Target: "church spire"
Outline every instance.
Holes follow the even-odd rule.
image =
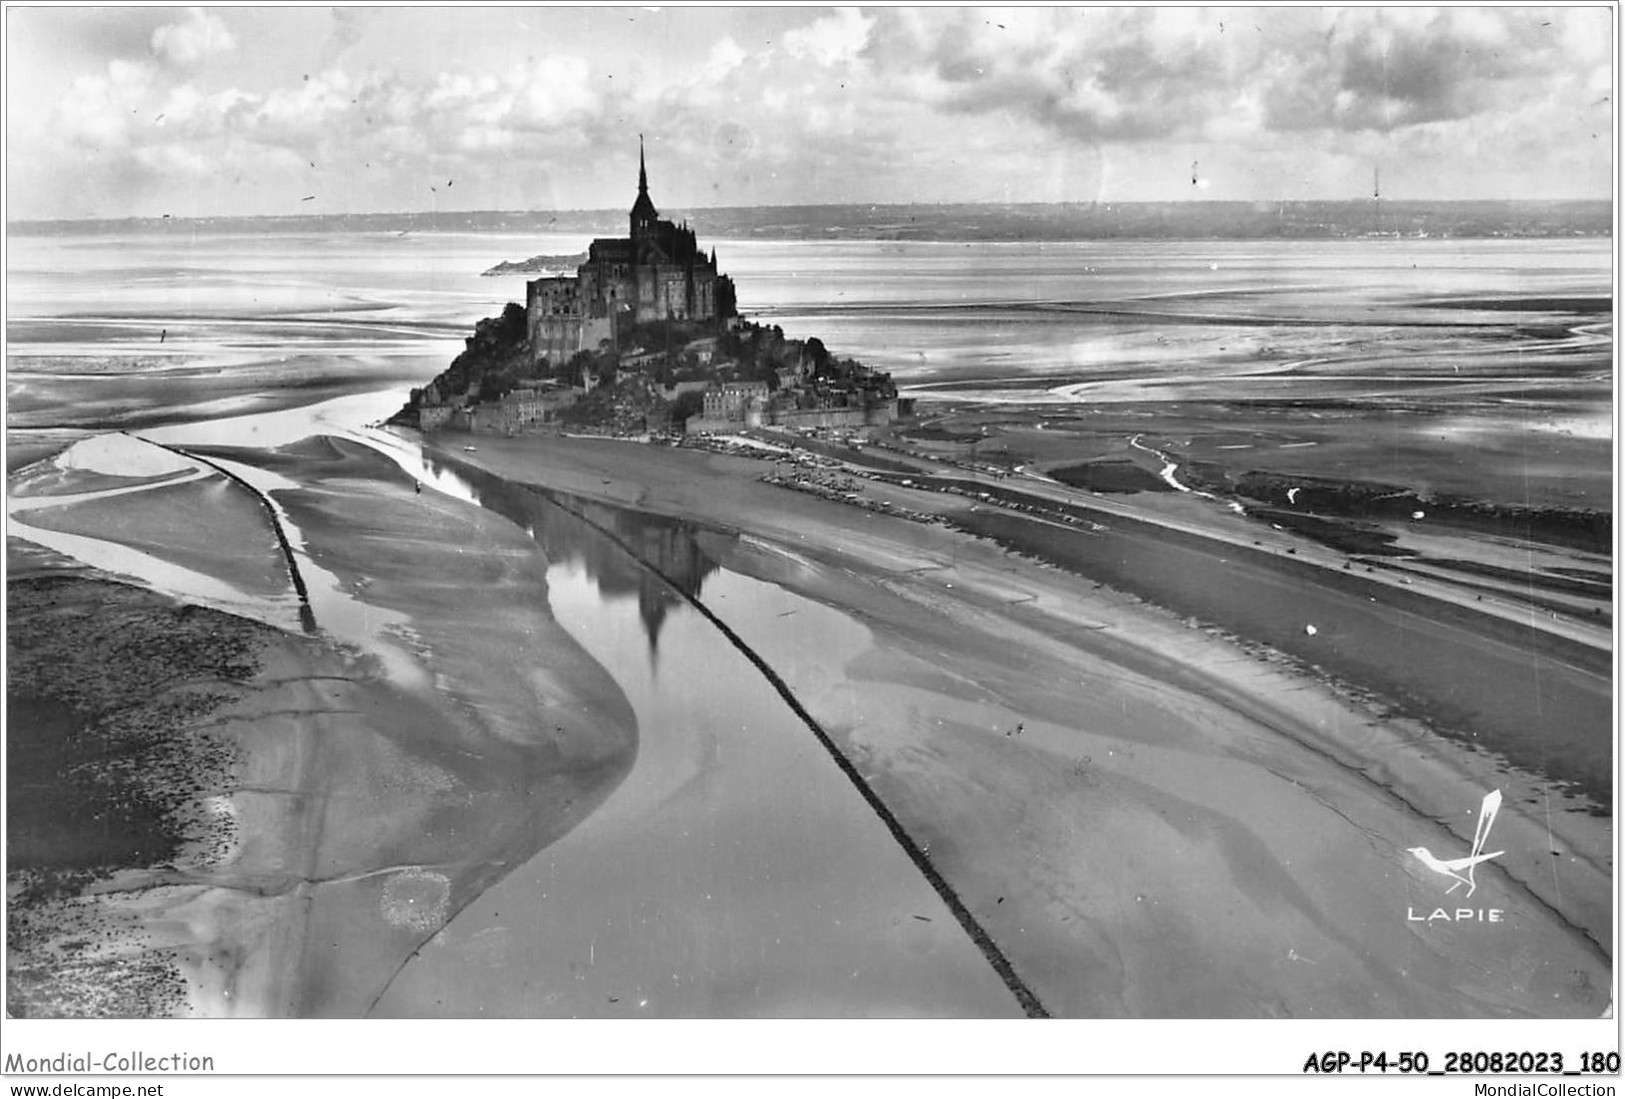
[[[642,135],[640,133],[640,158],[638,194],[630,213],[630,237],[635,243],[641,240],[654,229],[658,217],[658,213],[648,193],[648,186]]]

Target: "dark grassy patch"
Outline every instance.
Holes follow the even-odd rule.
[[[1133,493],[1142,491],[1161,492],[1174,491],[1167,482],[1131,461],[1118,459],[1088,462],[1073,466],[1049,470],[1048,475],[1068,485],[1096,492],[1117,493]]]
[[[93,752],[109,764],[90,717],[55,699],[15,693],[8,698],[6,745],[9,772],[7,812],[7,860],[9,869],[51,869],[57,879],[71,879],[71,870],[112,866],[144,866],[163,858],[174,846],[153,806],[115,790],[112,783],[98,780],[97,767],[88,757]]]
[[[902,437],[910,439],[968,444],[976,441],[981,437],[973,433],[960,433],[934,426],[909,428],[898,433]]]
[[[1181,467],[1187,483],[1195,488],[1320,517],[1410,522],[1419,511],[1426,522],[1495,536],[1609,554],[1612,546],[1612,515],[1606,511],[1497,504],[1446,493],[1424,495],[1404,485],[1334,479],[1257,470],[1234,474],[1212,462],[1193,462]]]
[[[1355,522],[1279,509],[1265,508],[1251,508],[1248,514],[1314,540],[1341,552],[1353,555],[1412,556],[1395,546],[1397,536],[1377,528]]]
[[[184,842],[195,839],[188,811],[198,795],[224,787],[232,761],[223,739],[195,727],[196,721],[235,696],[232,687],[247,680],[256,669],[255,650],[269,628],[206,609],[182,606],[126,585],[77,578],[43,577],[8,584],[8,724],[8,870],[32,869],[46,875],[115,866],[145,866],[172,858]]]
[[[1437,300],[1416,303],[1420,307],[1491,311],[1563,312],[1581,314],[1598,314],[1612,312],[1612,300],[1608,297],[1551,297],[1508,298],[1484,298]]]
[[[182,605],[129,585],[70,576],[52,575],[11,580],[7,586],[7,878],[8,1008],[14,1015],[167,1014],[174,1006],[178,975],[166,961],[143,954],[101,957],[87,969],[61,923],[69,913],[95,936],[110,933],[78,897],[83,886],[115,869],[163,866],[189,849],[206,851],[230,841],[212,816],[201,811],[201,800],[230,789],[236,760],[227,738],[200,720],[237,696],[258,668],[257,650],[276,630],[222,613]]]

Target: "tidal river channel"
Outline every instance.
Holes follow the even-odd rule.
[[[427,457],[413,439],[367,427],[357,397],[307,408],[151,430],[151,441],[181,447],[233,441],[274,448],[314,433],[340,436],[374,447],[424,485],[497,513],[531,535],[547,562],[548,599],[555,619],[611,674],[636,712],[638,753],[629,773],[589,817],[457,912],[401,969],[372,1008],[381,1016],[509,1017],[996,1016],[1021,1014],[1021,1004],[874,810],[767,677],[690,599],[701,602],[743,636],[784,638],[772,658],[780,678],[810,690],[844,682],[848,665],[871,649],[868,629],[844,614],[718,565],[724,535],[674,520],[545,492]],[[305,553],[303,532],[279,506],[294,554],[310,577],[317,624],[342,642],[373,652],[399,681],[398,618],[365,602],[365,592],[348,591]],[[146,555],[113,541],[93,538],[100,567],[135,576],[178,597],[294,627],[287,595],[202,589],[152,573]],[[271,497],[293,482],[233,460],[230,468]],[[124,436],[106,436],[127,460],[166,453]],[[433,669],[418,668],[405,685],[421,689]]]
[[[766,621],[797,632],[798,667],[779,669],[796,682],[836,679],[870,646],[866,629],[836,611],[718,566],[702,547],[702,534],[682,522],[536,492],[465,470],[473,498],[525,528],[547,553],[549,601],[557,620],[612,674],[636,711],[639,734],[638,758],[624,781],[584,823],[517,869],[454,917],[401,972],[374,1009],[384,1016],[799,1016],[1016,1015],[1020,1007],[954,917],[811,733],[754,665],[679,593],[592,526],[602,527],[743,632]]]

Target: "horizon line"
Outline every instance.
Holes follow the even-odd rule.
[[[1375,198],[1368,196],[1339,198],[1205,199],[1201,198],[1001,202],[997,201],[817,202],[750,205],[686,206],[674,203],[669,209],[684,213],[711,211],[838,209],[983,208],[987,209],[1161,206],[1293,206],[1317,204],[1341,204],[1367,206],[1375,202],[1390,205],[1426,204],[1443,205],[1593,204],[1613,206],[1614,198]],[[341,217],[458,216],[495,214],[515,216],[560,215],[624,217],[624,209],[618,207],[425,209],[403,210],[267,212],[178,215],[160,214],[84,215],[65,217],[25,217],[5,220],[6,227],[84,222],[201,221],[267,219],[287,220]]]

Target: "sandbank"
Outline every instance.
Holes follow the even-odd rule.
[[[176,794],[175,819],[213,821],[214,843],[162,857],[117,852],[87,869],[68,901],[126,929],[123,954],[182,977],[180,992],[163,1002],[41,1000],[45,1014],[364,1015],[408,957],[460,906],[584,816],[617,783],[635,747],[635,724],[615,684],[550,619],[541,557],[528,537],[478,508],[434,494],[417,495],[392,464],[351,443],[295,451],[302,489],[279,502],[298,517],[309,558],[339,577],[360,618],[398,623],[378,644],[406,652],[421,673],[402,682],[374,650],[199,609],[95,576],[52,555],[22,549],[42,570],[67,569],[93,606],[133,597],[163,616],[204,615],[221,636],[252,635],[259,645],[252,671],[205,713],[173,716],[153,729],[157,744],[183,745],[203,728],[222,745],[221,772]],[[174,532],[175,553],[202,552],[229,518],[264,532],[268,518],[226,510]],[[53,666],[40,674],[49,698],[73,689],[73,674]],[[185,652],[160,645],[150,657],[165,669]],[[93,662],[119,641],[115,634],[83,650]],[[151,685],[130,683],[113,704],[137,700]],[[13,570],[11,596],[20,583],[59,583]],[[19,644],[15,615],[7,643]]]
[[[778,583],[858,619],[874,634],[874,650],[831,677],[787,678],[915,832],[1056,1013],[1094,1015],[1588,1015],[1607,1008],[1612,917],[1611,845],[1606,822],[1566,802],[1555,784],[1449,739],[1331,676],[1129,595],[941,526],[908,522],[759,483],[772,462],[595,440],[479,440],[474,453],[442,451],[443,460],[566,492],[689,519],[719,531],[710,547],[728,567]],[[1406,849],[1466,846],[1485,789],[1507,790],[1497,839],[1508,851],[1472,903],[1502,913],[1493,925],[1409,919],[1455,902]],[[1318,585],[1286,573],[1281,597],[1348,598],[1338,576]],[[793,668],[793,635],[784,631],[745,639]],[[1232,551],[1220,540],[1205,551],[1217,562]]]

